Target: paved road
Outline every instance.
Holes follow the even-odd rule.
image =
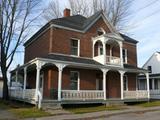
[[[153,111],[155,112],[150,112],[142,113],[144,112],[135,113],[125,114],[113,116],[103,118],[93,119],[96,120],[160,120],[160,111]]]

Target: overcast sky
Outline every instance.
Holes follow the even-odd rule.
[[[131,14],[129,23],[128,23],[130,27],[127,29],[127,33],[129,33],[129,36],[139,41],[137,50],[138,58],[138,66],[141,67],[154,52],[159,51],[160,51],[160,0],[134,0],[131,9],[132,14]],[[21,53],[17,53],[15,57],[15,59],[11,68],[12,69],[14,68],[16,64],[23,64],[23,56],[25,56]],[[65,8],[67,5],[67,0],[60,0],[61,6],[63,8]],[[47,5],[50,0],[43,0],[44,6]]]

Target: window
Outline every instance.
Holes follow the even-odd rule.
[[[70,89],[73,90],[78,90],[79,78],[79,72],[75,71],[71,71],[70,74]]]
[[[147,68],[150,74],[151,72],[152,74],[152,66],[148,66]]]
[[[98,55],[103,55],[103,47],[99,42],[98,49]]]
[[[128,91],[128,79],[126,75],[125,75],[123,79],[124,79],[124,90],[127,91]]]
[[[98,36],[105,34],[105,32],[103,28],[99,28],[97,31]]]
[[[73,39],[71,39],[71,55],[79,56],[79,40]]]
[[[123,49],[123,63],[127,63],[127,49]]]
[[[160,79],[154,79],[154,85],[155,89],[160,89]]]

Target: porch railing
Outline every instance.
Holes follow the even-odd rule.
[[[124,99],[137,99],[148,98],[148,92],[145,90],[139,90],[137,91],[124,91]]]
[[[20,89],[10,89],[9,92],[10,97],[21,99],[33,99],[31,100],[35,99],[35,89],[28,89],[24,90]]]
[[[107,56],[106,57],[106,63],[117,65],[120,65],[121,63],[121,61],[119,57]]]
[[[104,94],[103,91],[99,90],[79,90],[81,91],[73,90],[62,90],[62,100],[99,100],[104,98]]]
[[[155,89],[157,90],[150,90],[150,95],[160,95],[160,89]]]
[[[157,90],[150,90],[150,97],[154,99],[159,99],[160,97],[160,89],[155,89]]]

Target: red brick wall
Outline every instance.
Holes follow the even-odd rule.
[[[130,43],[124,42],[123,47],[123,48],[127,49],[128,55],[127,53],[128,57],[128,61],[127,59],[128,64],[130,64],[136,66],[137,66],[137,49],[136,45]]]
[[[24,63],[25,63],[37,57],[46,56],[48,54],[49,50],[49,42],[50,30],[47,30],[47,31],[37,38],[37,40],[36,40],[29,45],[25,47],[25,54]]]
[[[99,19],[95,24],[95,25],[90,28],[86,33],[82,33],[66,30],[62,29],[58,29],[58,28],[53,30],[53,45],[52,52],[66,54],[70,54],[70,40],[71,38],[75,38],[80,39],[80,56],[83,57],[92,57],[92,42],[91,38],[97,35],[97,29],[101,27],[107,31],[105,32],[109,32],[109,30],[105,24],[102,19]]]
[[[46,56],[49,52],[65,54],[70,54],[70,40],[71,38],[75,38],[80,39],[80,56],[83,57],[92,57],[92,42],[91,38],[96,36],[97,34],[97,29],[101,27],[102,28],[108,33],[110,32],[107,26],[103,20],[104,19],[100,19],[85,33],[81,33],[68,30],[61,29],[57,28],[49,29],[39,37],[36,40],[26,47],[25,48],[25,63],[35,58],[36,57]],[[130,44],[129,45],[126,41],[123,45],[124,48],[128,49],[128,63],[136,66],[137,64],[136,45]],[[113,50],[113,55],[119,57],[119,47],[114,47]],[[107,49],[107,55],[109,55],[109,49]],[[95,51],[97,52],[97,47]],[[109,48],[109,46],[106,47]]]
[[[136,90],[136,74],[132,73],[126,73],[126,74],[128,78],[128,90]]]

